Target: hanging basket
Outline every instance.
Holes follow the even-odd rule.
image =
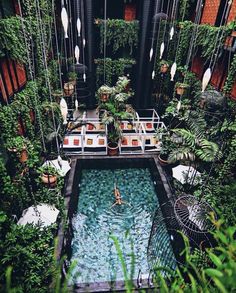
[[[167,64],[161,64],[160,71],[162,73],[166,73],[168,71],[169,67],[169,65]]]
[[[100,96],[100,100],[103,102],[107,102],[109,99],[110,95],[106,93],[101,93]]]
[[[50,187],[55,187],[57,183],[57,177],[56,175],[52,175],[43,173],[41,176],[41,178],[42,182]]]
[[[25,163],[28,159],[28,153],[26,148],[22,150],[19,156],[19,160],[21,163]]]
[[[176,93],[179,95],[183,95],[185,91],[185,88],[181,87],[177,87],[176,89]]]
[[[66,96],[71,96],[74,92],[74,85],[70,82],[66,83],[64,85],[64,92]]]

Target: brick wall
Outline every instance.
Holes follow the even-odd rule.
[[[229,23],[230,22],[234,20],[235,20],[236,16],[236,0],[233,0],[229,14],[227,22]]]
[[[206,0],[205,3],[203,10],[201,21],[201,24],[207,24],[214,25],[216,21],[217,16],[220,4],[220,0]]]

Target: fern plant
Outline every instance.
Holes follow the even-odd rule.
[[[170,152],[169,159],[172,161],[179,161],[177,160],[189,161],[202,160],[200,161],[210,162],[221,157],[221,153],[217,144],[204,138],[203,135],[199,135],[192,132],[186,129],[176,128],[171,131],[178,137],[178,143],[176,143],[176,147]]]

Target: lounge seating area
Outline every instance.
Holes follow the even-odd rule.
[[[120,121],[120,127],[122,132],[122,136],[118,144],[120,154],[143,154],[146,152],[159,152],[161,149],[161,144],[160,139],[157,138],[156,130],[162,128],[166,128],[164,123],[160,121],[160,119],[157,112],[153,109],[143,110],[139,110],[135,115],[136,119],[133,121]],[[64,138],[62,146],[63,150],[68,154],[73,155],[106,155],[107,153],[108,135],[107,126],[102,123],[100,119],[86,117],[86,113],[80,121],[78,118],[74,124],[81,125],[71,130],[71,125],[73,125],[73,121],[69,121],[69,128]],[[140,113],[145,114],[150,116],[141,116]]]

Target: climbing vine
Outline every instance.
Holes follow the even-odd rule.
[[[236,54],[235,54],[231,63],[228,75],[224,86],[223,91],[227,94],[229,94],[231,91],[234,84],[236,80]]]
[[[135,60],[133,59],[129,59],[121,58],[114,60],[110,58],[106,58],[105,62],[106,78],[106,84],[111,86],[113,82],[113,81],[117,81],[118,76],[120,76],[124,75],[125,69],[126,68],[135,64]],[[104,74],[104,60],[102,59],[96,59],[94,64],[97,64],[96,73],[96,83],[97,87],[101,86],[104,82],[103,78]]]
[[[113,53],[117,52],[120,48],[124,48],[128,46],[130,50],[130,54],[132,54],[133,50],[133,48],[137,48],[138,43],[138,39],[139,23],[137,20],[131,21],[127,21],[120,19],[108,19],[106,22],[107,31],[106,32],[106,39],[107,45],[112,47]],[[104,21],[100,19],[96,19],[96,23],[100,29],[100,47],[101,53],[103,52],[104,38]]]

